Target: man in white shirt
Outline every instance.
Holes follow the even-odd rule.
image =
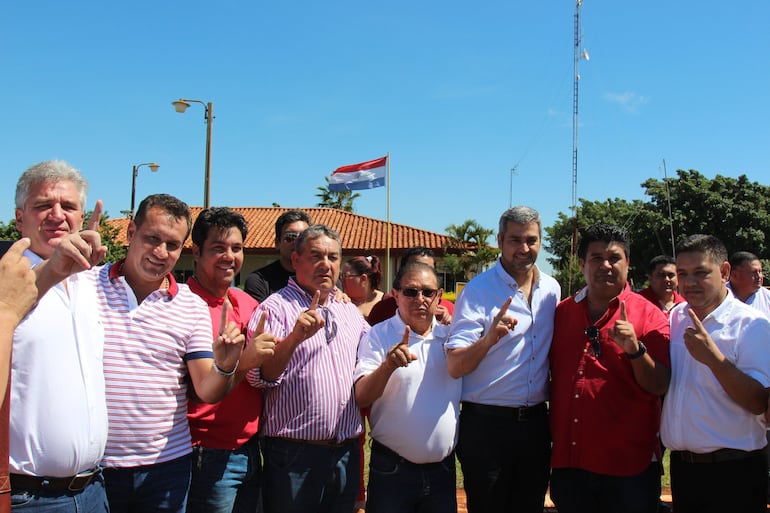
[[[449,339],[445,345],[450,376],[463,377],[462,407],[457,452],[463,471],[469,511],[475,513],[494,511],[542,512],[549,474],[551,441],[547,410],[549,365],[548,356],[554,329],[554,313],[561,294],[558,282],[540,271],[535,263],[542,243],[540,215],[533,208],[518,206],[507,210],[500,218],[497,242],[501,252],[497,265],[473,279],[465,286],[456,303]]]
[[[373,513],[408,511],[437,512],[456,511],[456,499],[454,449],[457,439],[461,380],[449,376],[443,345],[448,335],[448,326],[439,324],[434,317],[442,294],[434,267],[421,263],[412,263],[400,268],[395,280],[393,293],[398,304],[396,316],[374,326],[361,341],[354,375],[356,400],[360,407],[371,407],[371,429],[372,447],[366,512]]]
[[[761,262],[755,254],[745,251],[739,251],[730,256],[730,279],[728,286],[736,298],[760,311],[770,319],[770,291],[762,286],[764,277]]]
[[[726,249],[719,239],[709,235],[691,235],[677,245],[677,271],[681,293],[686,301],[673,309],[671,315],[671,379],[663,408],[661,435],[663,442],[671,451],[671,469],[673,509],[678,513],[735,511],[760,513],[766,510],[767,473],[765,425],[758,416],[766,411],[770,381],[770,321],[759,312],[741,302],[728,292],[726,285],[730,272]]]
[[[10,464],[13,509],[28,511],[48,511],[55,506],[60,511],[97,513],[109,511],[100,466],[107,438],[107,412],[102,364],[103,348],[103,330],[96,306],[95,284],[76,274],[57,284],[40,298],[39,302],[15,330],[13,342],[13,360],[11,373]],[[24,253],[34,266],[49,258],[66,237],[79,231],[83,223],[87,184],[78,171],[63,161],[47,161],[33,166],[22,174],[16,188],[16,224],[22,235],[31,239],[30,248]]]

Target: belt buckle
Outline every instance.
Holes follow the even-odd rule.
[[[83,490],[91,481],[96,473],[90,473],[83,475],[78,475],[74,476],[68,485],[67,490],[73,492],[79,492]]]
[[[529,416],[528,411],[531,408],[524,406],[517,408],[517,416],[516,418],[517,422],[522,422],[527,421]]]

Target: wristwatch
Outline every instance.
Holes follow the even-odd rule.
[[[641,357],[647,352],[647,348],[641,340],[638,341],[639,346],[638,351],[632,354],[626,353],[626,357],[627,356],[629,360],[633,360],[637,359]]]

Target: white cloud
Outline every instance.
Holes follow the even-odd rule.
[[[641,106],[649,102],[649,98],[631,91],[627,91],[623,93],[611,93],[609,92],[604,94],[604,99],[621,107],[624,112],[631,114],[638,114]]]

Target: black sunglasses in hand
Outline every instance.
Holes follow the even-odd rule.
[[[599,340],[600,333],[599,329],[595,325],[591,325],[585,329],[585,334],[588,338],[591,343],[591,345],[594,355],[598,359],[601,353],[601,348]]]

